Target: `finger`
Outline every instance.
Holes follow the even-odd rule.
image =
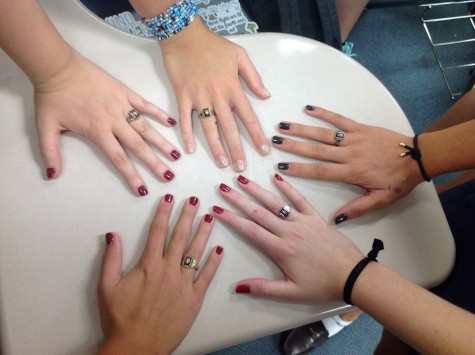
[[[304,138],[331,145],[333,145],[335,141],[334,139],[336,130],[335,129],[323,128],[319,127],[300,124],[292,122],[279,122],[279,131],[287,135],[289,135]],[[343,145],[344,140],[343,142],[339,145]]]
[[[273,136],[272,140],[274,147],[275,147],[283,151],[289,152],[300,156],[314,159],[319,160],[334,162],[340,162],[343,160],[343,156],[344,152],[336,146],[331,146],[326,144],[316,143],[302,142],[294,140],[289,138],[285,138],[278,136]]]
[[[102,259],[102,263],[99,282],[98,289],[102,294],[106,293],[114,287],[121,279],[122,267],[122,245],[120,237],[114,233],[107,233],[105,236],[106,246],[103,253]]]
[[[320,119],[329,123],[333,125],[333,126],[346,132],[352,132],[357,128],[358,124],[357,122],[351,119],[344,116],[322,108],[311,105],[307,105],[305,108],[305,112],[311,116]]]
[[[169,224],[170,217],[174,203],[174,197],[170,194],[165,194],[160,201],[157,208],[150,227],[146,244],[139,262],[140,265],[144,265],[152,263],[157,260],[161,260],[165,250],[165,245]]]
[[[299,212],[308,215],[313,215],[318,214],[313,207],[303,195],[285,180],[278,174],[274,174],[274,180],[276,185],[284,194],[295,207]]]
[[[146,100],[142,97],[133,91],[129,89],[128,94],[129,103],[139,112],[146,114],[152,117],[163,124],[170,127],[176,125],[176,120],[172,118],[169,114],[157,106]]]
[[[305,178],[332,181],[339,181],[349,183],[350,173],[350,168],[344,164],[324,163],[313,163],[309,164],[290,162],[282,162],[277,165],[279,172],[290,176],[296,176]]]
[[[217,120],[215,111],[213,110],[211,115],[206,114],[203,112],[207,109],[212,110],[210,105],[206,106],[201,106],[204,108],[198,112],[198,116],[206,139],[209,147],[213,156],[218,167],[223,168],[229,166],[229,160],[226,152],[223,146],[219,132]]]
[[[266,99],[270,97],[270,93],[265,87],[263,83],[260,75],[251,61],[245,50],[242,47],[240,52],[239,50],[238,69],[239,73],[242,78],[251,91],[261,99]]]
[[[239,281],[235,288],[236,293],[245,294],[250,294],[257,297],[274,299],[287,300],[296,300],[298,296],[297,294],[297,290],[293,283],[289,279],[281,280],[270,280],[259,278],[252,278],[248,279]]]
[[[192,120],[192,107],[191,103],[187,100],[178,100],[179,114],[180,128],[181,136],[183,143],[185,151],[189,154],[194,153],[196,149],[195,138],[194,139]]]
[[[213,279],[220,264],[223,256],[223,249],[221,246],[217,246],[212,249],[210,254],[206,262],[202,268],[200,273],[194,285],[195,290],[201,300],[204,299],[205,295],[210,284]]]
[[[47,120],[44,120],[43,124],[37,126],[38,135],[39,139],[39,145],[43,161],[46,168],[46,175],[48,179],[52,179],[59,176],[62,170],[62,161],[60,151],[60,147],[59,140],[60,130],[54,127],[49,125]]]

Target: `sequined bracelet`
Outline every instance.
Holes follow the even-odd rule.
[[[195,18],[198,13],[198,9],[195,5],[193,0],[182,0],[171,6],[164,12],[156,16],[149,19],[142,18],[142,21],[147,28],[151,36],[160,41],[168,38],[184,30]]]

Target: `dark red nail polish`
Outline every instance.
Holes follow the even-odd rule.
[[[178,151],[174,150],[171,153],[171,155],[174,160],[178,160],[181,156],[181,155]]]
[[[166,180],[171,181],[175,176],[171,171],[167,170],[164,175],[164,176]]]
[[[239,293],[250,293],[251,289],[250,291],[250,286],[248,284],[245,284],[241,285],[237,285],[236,288],[236,292]]]
[[[167,120],[167,121],[170,125],[175,126],[176,124],[176,120],[172,119],[174,118],[169,117]]]
[[[243,184],[248,184],[249,182],[249,180],[243,176],[241,175],[239,175],[238,180],[240,182]]]
[[[110,233],[106,233],[105,237],[106,243],[106,245],[110,245],[114,242],[115,238],[114,234],[113,234],[109,232]]]
[[[56,172],[54,168],[47,168],[46,172],[47,176],[48,179],[52,179],[56,174]]]
[[[173,195],[169,194],[167,194],[164,196],[165,202],[170,203],[173,201]]]
[[[224,211],[221,207],[217,206],[213,206],[213,211],[218,214],[222,214]]]
[[[217,246],[216,250],[216,254],[221,255],[223,251],[223,247],[219,246]]]
[[[231,191],[231,188],[228,186],[222,183],[221,183],[219,187],[223,192],[227,192]]]
[[[196,206],[198,202],[199,199],[197,197],[193,196],[189,198],[189,202],[192,206]]]
[[[211,223],[213,219],[213,216],[210,214],[206,214],[204,218],[205,222],[207,223]]]
[[[148,194],[148,191],[146,187],[142,185],[142,187],[141,185],[138,189],[138,192],[140,196],[144,196]]]
[[[283,179],[280,175],[276,173],[275,175],[274,175],[276,180],[281,181],[283,181]]]

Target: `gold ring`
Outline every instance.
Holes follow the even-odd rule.
[[[126,118],[126,121],[129,123],[138,119],[139,119],[140,115],[141,115],[137,110],[133,109],[129,111]]]
[[[197,261],[190,256],[185,256],[182,261],[182,266],[186,268],[192,268],[196,270],[198,270]]]
[[[199,112],[199,118],[200,118],[206,119],[212,116],[216,116],[213,110],[214,109],[208,108],[204,108],[200,114]]]

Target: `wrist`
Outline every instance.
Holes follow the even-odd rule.
[[[48,86],[48,83],[52,82],[63,75],[72,65],[78,55],[79,55],[71,46],[67,45],[61,49],[62,53],[57,53],[57,58],[62,58],[61,62],[55,63],[54,67],[49,68],[49,70],[42,72],[41,75],[36,75],[34,74],[28,76],[33,85],[36,91],[40,90],[44,87]]]

